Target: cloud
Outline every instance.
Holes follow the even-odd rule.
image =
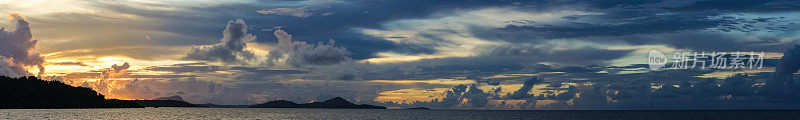
[[[176,73],[199,73],[212,72],[225,70],[220,66],[209,65],[203,64],[192,65],[182,64],[177,64],[179,65],[161,66],[153,66],[145,68],[146,70],[157,71],[166,71]]]
[[[749,0],[733,2],[721,2],[725,0],[703,0],[701,1],[696,1],[690,4],[683,6],[671,8],[680,11],[686,11],[709,10],[719,10],[729,12],[729,11],[748,12],[772,12],[793,11],[797,11],[800,6],[800,2],[796,1],[786,0]]]
[[[197,47],[191,50],[184,59],[193,60],[199,60],[215,62],[221,62],[227,64],[264,64],[268,65],[287,64],[297,67],[311,65],[332,65],[351,60],[348,56],[352,54],[344,48],[334,46],[335,41],[331,40],[326,43],[309,44],[305,42],[297,41],[293,41],[291,35],[280,29],[274,30],[274,35],[279,39],[278,43],[273,49],[269,50],[269,54],[256,54],[252,51],[248,50],[247,42],[254,42],[257,38],[247,32],[247,26],[243,20],[239,19],[235,21],[229,21],[220,43],[214,45]],[[265,56],[267,60],[258,59]]]
[[[793,76],[794,73],[797,73],[800,68],[800,63],[797,62],[800,61],[800,45],[795,45],[795,46],[785,51],[776,68],[774,72],[769,80],[766,84],[767,88],[768,87],[766,92],[772,94],[784,94],[788,91],[793,91],[786,86],[799,87],[791,80],[796,80]]]
[[[256,57],[256,56],[253,52],[246,49],[246,42],[253,41],[257,37],[247,33],[247,26],[243,20],[238,19],[235,21],[228,21],[227,27],[223,32],[223,38],[219,40],[222,42],[211,46],[207,46],[197,47],[191,50],[184,59],[193,60],[201,60],[215,62],[221,62],[231,64],[249,64],[252,59]]]
[[[417,0],[391,1],[332,1],[327,3],[323,1],[318,1],[321,5],[314,5],[315,1],[279,1],[291,5],[279,7],[282,8],[297,8],[308,6],[306,9],[311,9],[312,15],[298,20],[295,16],[278,17],[271,15],[257,16],[253,16],[247,20],[264,26],[264,29],[270,29],[275,26],[287,26],[283,30],[287,31],[295,35],[296,39],[300,39],[310,43],[325,42],[332,38],[337,40],[337,46],[345,47],[353,53],[351,58],[359,60],[375,57],[375,53],[391,50],[406,53],[432,53],[428,46],[423,46],[404,44],[398,44],[384,39],[380,37],[376,37],[353,30],[355,28],[379,28],[385,23],[397,20],[410,19],[417,19],[430,17],[437,18],[458,11],[490,6],[495,6],[510,5],[511,3],[500,1],[472,0],[466,1],[441,0],[441,1]],[[257,40],[260,42],[269,42],[278,40],[271,38]],[[312,10],[312,6],[319,7]],[[331,12],[332,14],[324,15]]]
[[[16,28],[10,31],[6,31],[5,28],[0,28],[0,43],[4,43],[0,47],[0,56],[4,57],[10,61],[9,65],[16,66],[14,65],[23,66],[37,66],[39,70],[39,75],[44,74],[45,69],[42,64],[44,63],[44,57],[40,55],[38,48],[38,40],[34,39],[31,31],[30,24],[21,14],[15,13],[10,14],[12,21]]]
[[[130,67],[129,63],[125,62],[124,64],[120,65],[115,64],[110,67],[110,70],[101,71],[101,74],[102,80],[106,80],[110,78],[116,78],[125,75],[127,75],[127,71]]]
[[[284,31],[279,29],[280,30],[275,30],[274,34],[279,40],[277,49],[273,49],[270,53],[269,61],[272,62],[277,61],[285,56],[287,57],[285,62],[294,66],[319,65],[332,65],[337,64],[343,62],[350,61],[350,58],[348,56],[352,54],[345,48],[338,47],[334,46],[335,41],[331,40],[326,44],[321,43],[315,44],[308,44],[305,42],[293,41],[291,35]]]
[[[534,77],[532,78],[530,78],[524,81],[523,86],[516,91],[512,92],[514,93],[508,93],[510,94],[506,95],[506,98],[511,99],[519,99],[530,98],[534,96],[528,93],[528,92],[532,90],[534,85],[538,83],[542,82],[542,80],[538,78]]]
[[[521,44],[537,44],[552,41],[574,40],[595,42],[600,41],[613,43],[617,45],[629,45],[633,46],[646,45],[666,45],[674,48],[695,50],[732,51],[778,51],[791,47],[784,44],[796,44],[796,40],[790,40],[798,37],[793,35],[786,35],[797,31],[798,26],[786,21],[797,21],[796,12],[789,12],[791,8],[765,7],[766,6],[796,6],[795,2],[761,1],[744,1],[729,3],[725,3],[706,1],[594,1],[575,4],[589,4],[584,8],[600,14],[574,15],[564,16],[562,20],[555,22],[531,19],[510,20],[507,25],[492,30],[476,27],[471,32],[482,39],[503,41]],[[772,11],[777,13],[771,14],[748,13],[740,11]],[[731,5],[738,6],[748,6],[743,9],[731,7]]]
[[[337,1],[337,6],[314,7],[309,4],[296,6],[297,1],[275,1],[289,4],[257,3],[251,2],[232,4],[187,4],[170,2],[156,3],[157,7],[141,7],[148,5],[110,2],[92,6],[104,11],[120,14],[57,13],[47,14],[50,19],[36,19],[37,22],[58,21],[34,26],[50,26],[59,31],[40,31],[38,36],[64,36],[75,40],[60,42],[48,42],[47,50],[82,49],[96,46],[115,47],[114,52],[104,49],[88,48],[94,51],[79,54],[100,56],[121,55],[139,59],[164,59],[164,53],[177,53],[186,59],[226,63],[226,66],[204,65],[185,65],[149,67],[142,70],[125,70],[124,64],[102,69],[107,71],[136,71],[119,78],[148,78],[129,83],[107,81],[109,86],[131,88],[117,92],[123,95],[137,95],[155,97],[184,93],[187,100],[242,104],[274,99],[314,100],[314,96],[346,95],[363,97],[364,102],[370,100],[380,91],[413,88],[446,87],[442,85],[372,85],[348,80],[417,80],[450,78],[459,79],[469,74],[465,81],[475,80],[476,85],[462,85],[442,94],[448,98],[434,103],[449,107],[467,106],[490,107],[497,101],[503,101],[503,105],[514,105],[513,101],[524,101],[525,107],[538,104],[532,94],[537,89],[523,81],[522,88],[508,87],[506,81],[519,82],[514,79],[483,79],[486,75],[536,74],[550,82],[584,82],[597,83],[597,88],[570,87],[568,91],[582,90],[579,98],[568,94],[546,97],[542,99],[572,99],[578,101],[594,97],[591,101],[606,103],[608,97],[625,105],[671,100],[668,96],[686,97],[684,87],[662,86],[658,93],[650,93],[651,82],[689,81],[700,87],[692,88],[695,93],[703,93],[703,89],[714,88],[712,82],[700,81],[696,78],[711,71],[656,71],[649,73],[618,74],[602,67],[564,67],[559,65],[578,65],[603,64],[629,55],[633,51],[652,45],[663,45],[677,49],[706,50],[752,50],[779,51],[797,41],[796,26],[770,26],[774,23],[793,23],[796,13],[742,13],[738,12],[794,12],[797,4],[791,1],[742,1],[738,2],[657,0],[653,1],[528,1],[400,0],[396,1]],[[247,18],[249,26],[238,20],[229,23],[220,41],[210,42],[198,39],[213,38],[223,26],[206,24],[215,21],[225,21],[233,17]],[[396,63],[365,63],[349,62],[373,57],[420,58]],[[250,40],[259,43],[276,43],[270,54],[253,53],[245,44]],[[274,64],[308,67],[303,70],[275,70],[284,66],[227,66],[233,64],[263,64],[262,56]],[[173,82],[178,87],[165,85],[169,81],[195,80],[197,76],[198,82],[213,81],[225,84],[225,92],[219,93],[220,87],[204,87],[214,85]],[[18,62],[0,63],[1,70],[28,73]],[[761,79],[733,79],[722,82],[731,89],[740,89],[745,81]],[[494,96],[484,96],[482,83],[501,86],[507,91],[497,88]],[[94,73],[75,73],[66,75],[97,80],[100,71],[90,71]],[[133,44],[146,46],[159,45],[165,46],[122,49],[117,47]],[[692,97],[688,99],[701,101],[720,96]],[[178,47],[192,44],[205,45],[194,49]],[[246,28],[270,31],[248,33]],[[100,30],[106,35],[85,35]],[[255,40],[255,35],[275,36]],[[551,44],[565,41],[581,41],[576,43]],[[153,71],[160,75],[140,75]],[[59,57],[67,54],[56,54],[47,58]],[[4,55],[4,60],[18,60]],[[381,53],[396,53],[395,57]],[[620,95],[608,95],[617,90]],[[501,93],[510,99],[499,98]],[[543,72],[559,72],[555,74],[538,73]],[[192,50],[187,56],[186,50]]]
[[[471,105],[471,107],[478,107],[476,108],[484,107],[487,103],[489,100],[490,93],[486,93],[482,90],[475,86],[477,85],[473,84],[469,87],[469,89],[464,95],[465,98],[468,99],[467,104]]]
[[[523,46],[519,47],[511,46],[499,46],[495,47],[491,47],[482,54],[488,57],[523,57],[523,59],[534,60],[540,62],[550,62],[565,65],[603,65],[612,60],[618,59],[626,56],[633,52],[632,50],[614,50],[594,48],[590,47],[572,48],[562,48],[558,49],[554,48],[538,47],[527,47]]]
[[[257,13],[271,15],[269,14],[280,15],[293,16],[303,18],[312,16],[314,11],[315,12],[321,9],[329,7],[329,6],[334,3],[338,1],[334,0],[312,0],[307,2],[304,6],[300,7],[292,8],[275,8],[267,10],[268,9],[264,9],[256,11]],[[323,13],[323,16],[327,16],[326,14],[330,15],[331,13],[327,12],[329,13]]]
[[[71,66],[90,66],[82,62],[48,62],[47,65],[56,65]]]
[[[122,71],[129,69],[127,68],[131,68],[130,67],[129,63],[125,62],[124,64],[120,65],[119,66],[115,64],[111,66],[112,70],[115,72],[124,72]]]
[[[22,67],[14,65],[11,59],[6,58],[2,56],[0,56],[0,65],[0,75],[5,76],[15,77],[24,76],[28,76],[32,74],[30,73]]]
[[[195,103],[207,103],[211,102],[218,103],[228,103],[224,101],[235,101],[233,98],[219,97],[228,94],[233,94],[231,93],[225,93],[223,86],[214,82],[202,81],[196,79],[192,77],[186,78],[177,78],[163,79],[145,78],[147,79],[139,78],[135,78],[131,80],[92,81],[85,81],[76,85],[78,86],[89,87],[108,97],[124,99],[154,99],[158,97],[177,95],[184,97],[188,102]],[[247,99],[245,98],[239,97],[235,99]],[[247,104],[245,103],[236,103],[239,104]]]
[[[284,15],[299,17],[303,18],[304,17],[308,17],[312,15],[312,13],[305,7],[301,7],[297,8],[277,8],[266,10],[266,9],[255,11],[255,12],[263,14],[267,14]]]
[[[522,25],[517,25],[513,24],[507,25],[500,30],[520,32],[531,34],[532,32],[538,36],[542,36],[546,39],[569,38],[591,36],[616,36],[647,33],[655,33],[670,32],[682,30],[700,30],[708,28],[716,27],[723,24],[730,24],[737,21],[726,19],[713,19],[718,14],[706,13],[694,13],[672,14],[639,15],[635,16],[618,14],[625,14],[625,11],[620,13],[614,13],[599,15],[579,15],[567,16],[566,22],[557,24],[546,24]],[[672,27],[664,27],[666,26],[674,26]]]

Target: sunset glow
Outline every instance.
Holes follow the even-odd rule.
[[[0,14],[9,16],[0,18],[0,75],[14,77],[29,76],[92,89],[109,99],[146,100],[177,96],[189,103],[223,105],[252,105],[277,100],[311,103],[338,97],[357,104],[369,104],[397,108],[426,107],[448,109],[506,110],[591,109],[693,109],[744,108],[748,105],[763,105],[765,109],[795,102],[795,97],[773,98],[777,96],[795,96],[797,73],[793,56],[800,43],[800,3],[793,1],[721,1],[711,0],[689,1],[662,0],[652,1],[514,1],[499,0],[455,1],[395,0],[383,1],[335,0],[228,0],[224,1],[140,0],[89,1],[84,0],[0,0]]]

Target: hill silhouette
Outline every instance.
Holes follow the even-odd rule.
[[[249,108],[337,108],[360,109],[386,109],[386,107],[381,106],[377,106],[365,104],[359,105],[354,104],[340,97],[336,97],[322,102],[315,102],[304,104],[298,104],[290,101],[284,100],[278,100],[252,106]]]
[[[207,104],[198,104],[196,105],[212,108],[247,108],[251,106],[249,105],[220,105],[209,103],[205,103]]]
[[[198,105],[186,102],[180,96],[176,95],[172,96],[164,97],[157,98],[153,100],[130,100],[140,105],[146,107],[205,107],[207,106]]]
[[[422,110],[426,109],[430,109],[431,108],[423,107],[415,107],[413,108],[405,108],[408,109],[422,109]]]
[[[148,107],[207,107],[190,103],[184,101],[170,100],[130,100],[141,106]]]
[[[15,78],[4,76],[0,76],[0,108],[9,109],[25,109],[48,108],[138,108],[142,107],[136,103],[129,101],[113,99],[105,99],[105,96],[85,87],[76,87],[68,85],[58,81],[44,81],[32,76],[26,77]]]
[[[161,97],[154,99],[155,100],[171,100],[180,101],[184,101],[183,98],[178,95],[173,95],[175,96]]]

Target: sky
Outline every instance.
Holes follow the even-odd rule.
[[[256,104],[274,100],[305,102],[321,101],[338,96],[357,103],[382,105],[397,108],[422,106],[455,109],[693,109],[716,108],[777,108],[795,105],[800,98],[784,96],[800,94],[800,84],[795,85],[793,75],[797,70],[791,56],[800,39],[800,2],[787,0],[645,0],[635,1],[613,0],[284,0],[201,0],[195,1],[167,0],[0,0],[0,14],[9,16],[0,18],[0,76],[35,76],[72,85],[92,88],[110,99],[149,99],[177,95],[192,103],[235,104]],[[651,51],[658,51],[673,59],[673,53],[762,53],[764,68],[694,69],[649,69],[648,62]],[[771,81],[784,87],[763,87]],[[763,99],[781,97],[772,101]]]

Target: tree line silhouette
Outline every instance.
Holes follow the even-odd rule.
[[[29,109],[42,108],[138,108],[143,107],[131,101],[112,99],[105,99],[105,96],[89,88],[81,87],[76,87],[65,84],[59,81],[47,81],[39,79],[33,76],[16,78],[4,76],[0,76],[0,108],[9,109]]]

